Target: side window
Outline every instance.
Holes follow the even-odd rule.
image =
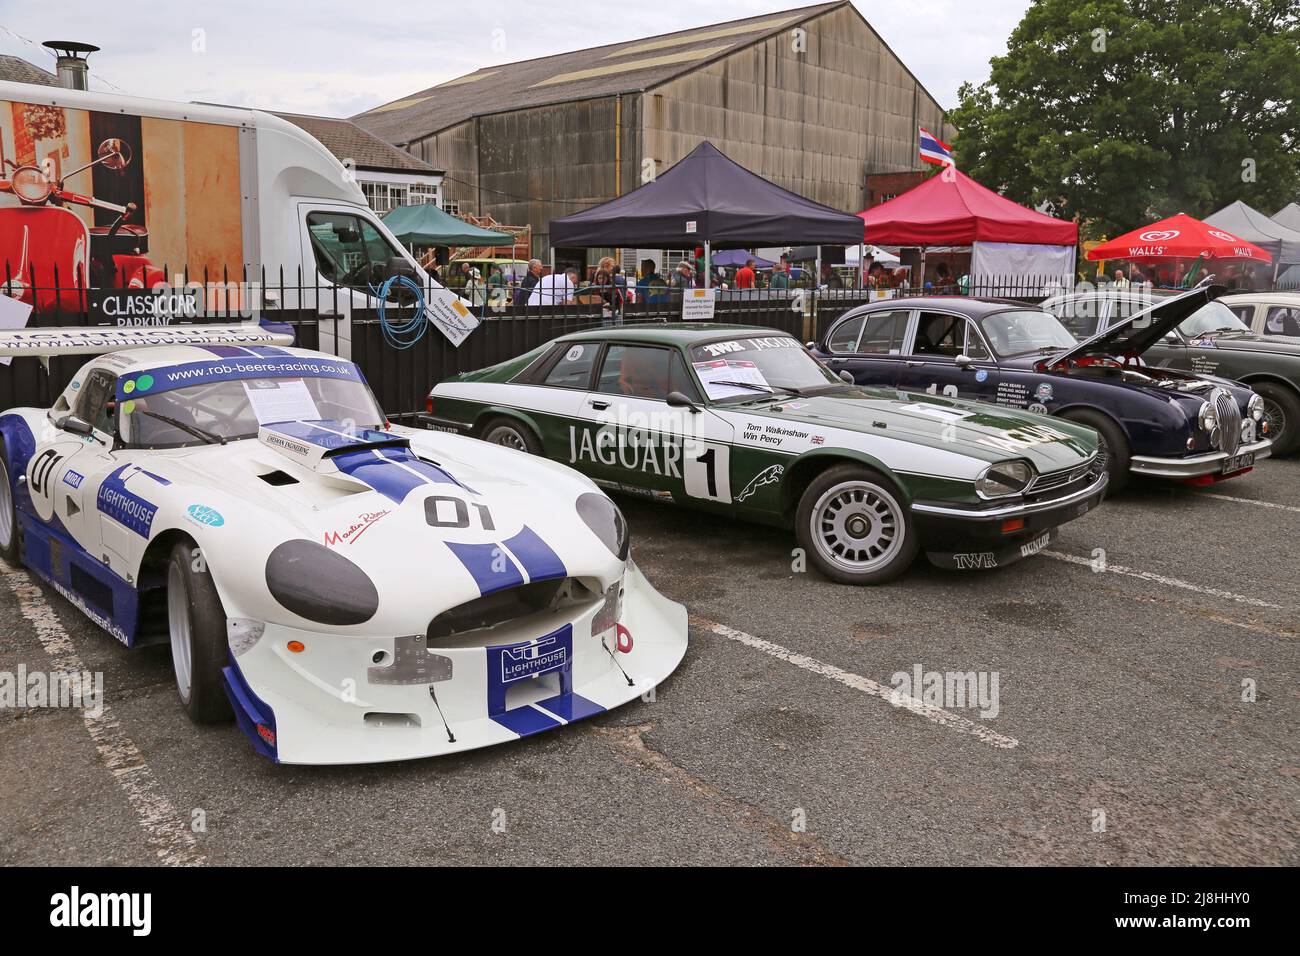
[[[1282,307],[1269,307],[1266,315],[1265,326],[1265,333],[1270,334],[1289,336],[1300,336],[1300,308]]]
[[[858,341],[864,322],[864,317],[860,316],[839,324],[832,332],[827,341],[828,349],[834,353],[851,353],[856,351]]]
[[[984,343],[981,335],[975,323],[968,319],[966,323],[964,354],[974,360],[991,360],[992,356]]]
[[[555,363],[543,377],[542,384],[558,387],[587,389],[590,376],[600,346],[595,343],[575,343],[564,349]]]
[[[675,353],[669,349],[642,346],[611,345],[607,350],[597,387],[599,392],[643,398],[663,400],[672,389],[672,359]]]
[[[115,435],[116,407],[116,375],[104,369],[95,369],[90,372],[82,389],[73,412],[76,417],[88,423],[99,432],[110,435]]]
[[[862,354],[900,354],[910,314],[907,310],[872,313],[867,317],[858,350]]]
[[[371,222],[355,214],[328,212],[312,212],[307,215],[307,225],[316,266],[322,278],[366,292],[388,277],[388,263],[392,257],[401,257],[401,252],[393,247]]]
[[[959,317],[939,313],[923,312],[920,317],[914,350],[915,354],[926,354],[939,356],[954,357],[959,354],[964,346],[964,334],[965,320]]]

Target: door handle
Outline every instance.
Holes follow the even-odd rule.
[[[588,402],[595,410],[604,410],[610,407],[610,403],[607,401],[602,401],[593,399]]]
[[[910,360],[906,362],[908,367],[922,367],[926,364],[924,361],[914,360]]]

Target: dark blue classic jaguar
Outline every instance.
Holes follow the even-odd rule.
[[[856,383],[985,402],[1063,417],[1091,426],[1099,432],[1112,492],[1124,485],[1131,474],[1206,484],[1245,473],[1270,452],[1262,400],[1246,387],[1224,379],[1154,367],[1143,362],[1141,355],[1184,319],[1225,291],[1217,287],[1203,287],[1166,300],[1081,342],[1054,316],[1041,308],[1006,301],[955,297],[931,297],[884,300],[852,310],[831,325],[811,350],[833,370],[850,373]]]

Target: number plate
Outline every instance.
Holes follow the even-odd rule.
[[[1221,470],[1221,474],[1228,474],[1242,470],[1253,466],[1255,461],[1255,453],[1252,452],[1230,457],[1224,460]]]

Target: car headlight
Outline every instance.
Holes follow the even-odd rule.
[[[1258,423],[1263,419],[1264,413],[1264,402],[1261,396],[1257,394],[1252,394],[1247,404],[1247,412],[1251,419]]]
[[[597,492],[591,492],[580,495],[576,502],[577,512],[585,524],[620,561],[626,561],[630,550],[630,535],[626,520],[616,505],[604,494]]]
[[[361,624],[373,617],[378,608],[379,598],[375,584],[361,568],[345,557],[318,543],[304,539],[294,539],[282,543],[273,550],[267,561],[265,572],[267,587],[276,601],[291,612],[316,623],[339,626]]]
[[[1218,428],[1219,423],[1217,413],[1213,403],[1209,402],[1203,402],[1200,408],[1197,419],[1198,426],[1202,431],[1211,432]]]
[[[1030,483],[1034,475],[1032,467],[1025,461],[1009,461],[996,463],[987,467],[976,480],[975,485],[976,491],[979,496],[986,499],[1004,497],[1021,493]]]

